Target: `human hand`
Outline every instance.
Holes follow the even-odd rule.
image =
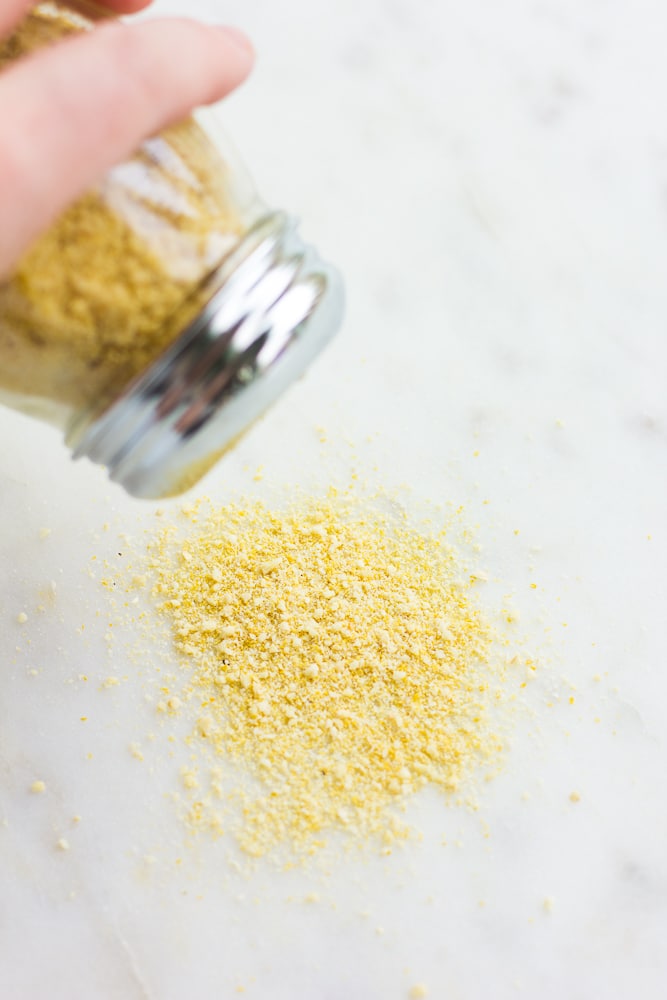
[[[234,29],[206,26],[178,18],[131,24],[105,20],[91,32],[68,38],[11,66],[0,75],[0,278],[8,273],[29,244],[62,210],[98,179],[110,167],[132,153],[146,137],[187,116],[196,106],[215,102],[240,84],[250,71],[254,57],[248,40]],[[0,36],[8,35],[30,6],[29,0],[3,0],[0,9]],[[151,0],[106,0],[104,6],[117,14],[133,13],[148,6]]]

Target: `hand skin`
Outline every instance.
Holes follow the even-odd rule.
[[[72,202],[116,163],[132,153],[144,139],[186,116],[196,107],[218,101],[241,83],[252,69],[253,51],[247,39],[237,29],[206,26],[189,20],[168,18],[129,24],[104,18],[92,32],[70,38],[14,64],[0,74],[0,280],[8,278],[15,263],[33,240]],[[26,0],[2,0],[0,11],[0,36],[8,35],[32,4]],[[130,14],[148,7],[151,0],[107,0],[103,5],[112,14]]]

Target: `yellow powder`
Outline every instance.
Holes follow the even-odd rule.
[[[258,502],[215,509],[204,503],[189,506],[186,532],[167,525],[150,543],[142,570],[187,674],[185,702],[178,707],[192,716],[191,751],[198,766],[182,770],[190,826],[203,830],[234,829],[244,850],[258,856],[282,844],[301,850],[314,850],[334,831],[344,831],[358,842],[378,836],[386,851],[409,832],[401,817],[409,797],[429,784],[451,797],[481,762],[497,770],[502,742],[493,730],[491,706],[502,699],[505,656],[500,654],[499,639],[475,600],[476,581],[442,531],[418,531],[396,506],[381,500],[364,502],[332,492],[324,499],[301,500],[288,509],[272,510]]]
[[[109,172],[99,184],[73,204],[25,254],[10,277],[0,284],[0,390],[45,399],[79,409],[112,398],[167,347],[201,307],[202,284],[237,240],[242,227],[230,198],[228,169],[208,137],[191,119],[144,143],[135,155]],[[9,39],[0,42],[0,72],[14,60],[64,36],[82,30],[82,22],[61,6],[48,4],[33,9]]]

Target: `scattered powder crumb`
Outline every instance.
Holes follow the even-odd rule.
[[[546,913],[552,913],[554,906],[554,897],[549,896],[544,899],[543,904],[543,908]]]
[[[569,797],[572,803],[576,803],[580,802],[581,798],[581,796],[579,792],[575,791],[572,791]]]
[[[216,728],[214,719],[209,715],[200,718],[197,722],[197,730],[200,736],[207,738],[213,735],[215,728]]]
[[[72,822],[76,824],[77,824],[82,821],[80,820],[82,819],[81,815],[77,814],[75,814],[72,818]]]
[[[64,851],[69,851],[70,847],[69,841],[65,838],[60,838],[57,842],[57,846],[59,850]]]
[[[30,787],[31,792],[38,794],[44,793],[46,790],[46,783],[42,780],[34,780]]]
[[[416,983],[410,990],[408,995],[410,1000],[423,1000],[428,997],[428,989],[426,985],[422,983]]]
[[[129,745],[129,749],[132,756],[136,759],[140,761],[144,761],[144,755],[140,744],[134,742]]]
[[[102,688],[109,689],[118,685],[120,680],[114,676],[108,676],[102,683]]]
[[[57,598],[57,585],[55,581],[51,580],[47,585],[41,588],[38,593],[41,600],[41,603],[37,606],[37,610],[41,613],[45,613],[48,608],[52,608],[55,606]]]
[[[19,624],[24,624],[28,621],[28,617],[27,613],[23,612],[22,612],[18,614],[17,619],[16,619]]]
[[[49,537],[53,530],[47,527],[42,527],[39,531],[39,538],[43,540]]]
[[[305,903],[314,903],[319,902],[320,897],[317,892],[309,892],[304,898]]]
[[[196,789],[199,785],[196,774],[193,770],[186,768],[181,768],[181,775],[184,786],[189,789]]]
[[[342,832],[358,844],[376,837],[384,854],[411,833],[402,815],[409,797],[429,784],[458,802],[466,779],[482,765],[486,778],[499,771],[503,742],[496,730],[496,711],[510,696],[503,686],[509,671],[525,672],[526,658],[507,656],[508,639],[496,631],[477,603],[475,582],[484,574],[472,573],[441,525],[416,528],[398,504],[384,497],[363,500],[331,490],[325,498],[300,500],[285,509],[272,509],[255,500],[214,509],[206,500],[188,505],[183,523],[160,525],[128,574],[127,590],[143,576],[184,668],[185,695],[181,700],[164,688],[155,708],[166,717],[193,711],[189,747],[199,766],[181,769],[186,820],[191,830],[221,833],[223,818],[246,852],[258,857],[282,845],[308,854],[325,844],[328,835]],[[225,782],[221,781],[216,762],[226,761]],[[161,626],[149,618],[148,632]]]

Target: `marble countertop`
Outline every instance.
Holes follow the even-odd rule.
[[[221,841],[187,849],[167,797],[168,767],[139,767],[126,748],[148,711],[133,663],[104,642],[104,601],[88,572],[91,558],[150,515],[107,483],[102,470],[71,462],[55,431],[5,410],[0,415],[0,556],[0,996],[17,1000],[205,1000],[243,995],[270,1000],[401,1000],[420,982],[436,1000],[528,997],[543,1000],[659,1000],[667,982],[667,849],[665,611],[667,599],[667,62],[663,56],[667,14],[658,0],[469,0],[371,0],[181,3],[156,8],[239,23],[255,38],[260,60],[253,80],[227,103],[227,124],[267,200],[299,214],[305,234],[344,269],[350,299],[345,329],[330,350],[205,483],[215,497],[272,483],[320,484],[356,465],[381,486],[409,483],[417,498],[462,505],[482,544],[485,569],[521,613],[520,627],[541,666],[514,729],[504,772],[484,790],[476,814],[424,796],[413,803],[424,838],[389,857],[342,858],[326,872],[235,871]],[[111,671],[127,678],[117,691],[101,694],[97,681]],[[323,459],[315,426],[326,426],[329,450]],[[28,793],[36,777],[47,783],[44,796]],[[261,463],[265,480],[255,483],[251,472]],[[145,864],[159,841],[159,864]]]

